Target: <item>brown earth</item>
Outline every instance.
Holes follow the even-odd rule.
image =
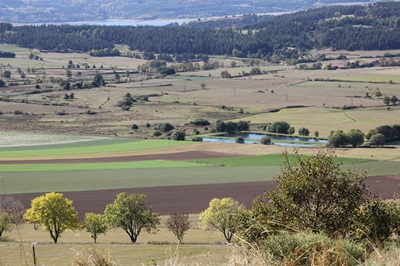
[[[236,154],[231,154],[214,152],[200,151],[184,151],[184,152],[161,154],[155,154],[137,155],[123,156],[105,157],[95,158],[97,157],[89,158],[53,159],[25,160],[7,160],[1,161],[0,159],[0,164],[50,164],[73,163],[94,163],[117,162],[130,162],[134,161],[157,160],[189,160],[193,159],[214,158],[218,158],[237,157],[242,155]]]
[[[169,214],[173,212],[188,213],[198,213],[207,208],[210,200],[214,198],[232,197],[242,203],[249,207],[254,197],[263,193],[264,191],[274,189],[277,184],[273,181],[267,182],[234,183],[226,184],[201,185],[179,186],[146,188],[124,189],[92,191],[72,192],[65,192],[64,196],[74,201],[75,208],[82,219],[85,212],[103,213],[105,206],[114,201],[116,194],[121,192],[132,193],[139,193],[147,195],[152,210],[163,215]],[[371,177],[367,178],[367,184],[371,187],[371,192],[387,199],[392,198],[400,194],[400,176],[384,176],[380,177]],[[32,199],[42,194],[40,193],[33,193],[29,194],[23,194],[11,195],[22,201],[26,208],[28,208]]]

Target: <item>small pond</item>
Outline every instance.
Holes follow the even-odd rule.
[[[267,135],[272,139],[272,144],[280,146],[301,147],[308,147],[313,146],[316,144],[324,144],[328,141],[323,139],[318,139],[306,137],[297,137],[277,135]],[[248,134],[232,134],[226,135],[219,137],[207,137],[203,138],[203,142],[210,142],[231,143],[235,143],[235,139],[238,137],[243,137],[245,140],[245,144],[259,143],[261,139],[265,134],[258,134],[250,133]]]

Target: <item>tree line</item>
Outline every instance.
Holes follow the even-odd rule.
[[[230,26],[212,28],[173,24],[161,27],[149,26],[104,26],[86,25],[76,26],[66,25],[14,26],[4,23],[0,24],[0,42],[19,45],[23,47],[66,52],[70,51],[87,52],[91,51],[95,55],[107,54],[117,55],[116,51],[112,53],[115,44],[124,44],[129,46],[132,51],[137,50],[145,52],[169,54],[202,54],[231,55],[235,49],[235,56],[265,58],[273,60],[279,60],[291,58],[301,58],[306,50],[314,48],[330,47],[334,49],[359,50],[400,49],[400,3],[391,3],[379,2],[365,6],[338,6],[326,7],[266,18],[252,16],[243,18],[244,21],[254,21],[253,25],[247,23],[234,29]]]

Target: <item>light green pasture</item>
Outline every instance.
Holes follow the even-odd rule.
[[[105,145],[94,146],[78,147],[69,148],[51,149],[36,150],[14,151],[0,151],[0,157],[10,157],[33,156],[40,156],[59,155],[82,154],[109,152],[127,151],[160,148],[174,147],[187,145],[192,143],[186,142],[173,141],[161,140],[144,140],[142,141],[135,141],[127,143],[120,143]]]
[[[211,164],[217,165],[232,166],[239,166],[237,167],[244,166],[282,166],[284,161],[284,157],[280,154],[268,154],[270,155],[250,156],[243,157],[223,158],[201,159],[190,160],[191,162]],[[334,158],[337,163],[347,164],[366,163],[370,160],[351,158]],[[294,160],[295,156],[289,154],[288,156],[289,160]]]
[[[158,160],[150,160],[148,161],[122,162],[89,163],[75,163],[53,164],[6,164],[0,165],[0,172],[32,172],[43,171],[41,172],[50,171],[64,171],[87,170],[103,170],[128,169],[151,168],[168,168],[185,167],[189,167],[202,166],[197,163],[191,162],[172,161]]]
[[[400,77],[399,75],[385,74],[366,74],[362,75],[358,75],[341,77],[337,77],[337,79],[347,81],[352,81],[371,82],[385,82],[389,83],[390,81],[395,82],[400,82]]]
[[[58,171],[16,172],[0,172],[2,179],[0,186],[0,192],[9,194],[30,193],[39,193],[51,191],[63,192],[114,189],[174,186],[193,185],[212,184],[256,182],[271,181],[282,172],[282,166],[281,164],[273,166],[247,166],[235,167],[221,166],[177,168],[150,168],[128,169],[94,170]],[[345,164],[341,169],[350,169],[359,172],[366,172],[371,176],[376,176],[400,174],[400,163],[384,161],[365,161],[365,162]]]
[[[101,170],[52,171],[32,172],[0,172],[2,179],[0,183],[0,192],[9,194],[30,193],[39,193],[51,191],[63,192],[131,188],[159,187],[168,186],[197,185],[248,182],[271,181],[281,172],[281,166],[251,167],[215,167],[166,168],[153,168]]]
[[[392,107],[389,111],[384,107],[378,107],[362,108],[347,110],[324,108],[315,107],[305,108],[296,108],[286,109],[273,113],[264,113],[246,117],[237,120],[251,121],[251,123],[263,124],[264,123],[272,123],[276,121],[286,121],[292,126],[294,126],[297,132],[300,127],[304,127],[310,129],[310,136],[313,136],[315,131],[319,131],[319,136],[326,139],[329,135],[331,130],[344,130],[346,133],[352,129],[359,129],[366,133],[370,130],[385,124],[391,125],[396,124],[400,124],[400,107]]]

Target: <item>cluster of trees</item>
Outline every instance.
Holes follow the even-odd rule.
[[[383,125],[369,131],[366,135],[360,129],[353,129],[346,133],[341,130],[332,131],[328,138],[328,146],[338,147],[342,147],[348,145],[355,147],[363,145],[365,139],[368,140],[368,143],[373,146],[381,146],[385,144],[385,142],[400,140],[400,125],[396,124],[391,126],[389,125]]]
[[[346,239],[355,243],[363,243],[370,247],[369,252],[374,248],[383,246],[400,234],[400,206],[394,202],[385,201],[377,196],[372,196],[365,183],[366,175],[340,169],[340,164],[335,163],[335,158],[333,154],[318,153],[311,157],[303,157],[296,153],[294,158],[284,154],[285,164],[282,174],[276,178],[277,188],[255,198],[250,209],[246,210],[242,205],[230,198],[212,200],[209,207],[200,216],[202,226],[209,226],[217,229],[222,232],[229,243],[235,236],[261,248],[266,248],[269,239],[281,234],[295,234],[299,232],[323,234],[332,239]]]
[[[382,135],[384,139],[384,142],[387,142],[400,140],[400,124],[396,124],[391,126],[389,125],[383,125],[371,130],[367,133],[365,137],[371,142],[371,140],[374,136],[379,135],[377,136]]]
[[[0,58],[15,58],[16,54],[12,52],[6,52],[0,51]]]
[[[384,104],[389,105],[391,102],[394,106],[395,105],[398,103],[399,99],[397,98],[398,97],[394,95],[390,97],[388,96],[383,97],[383,100]]]
[[[357,129],[353,129],[348,132],[349,133],[345,133],[341,130],[338,130],[331,132],[328,138],[328,146],[338,147],[342,147],[349,144],[353,147],[361,146],[364,142],[364,139],[365,135],[361,130]]]
[[[68,229],[74,230],[84,227],[90,234],[96,243],[99,234],[105,234],[108,229],[113,228],[120,228],[127,233],[132,243],[136,242],[138,237],[142,230],[153,232],[160,221],[159,215],[149,210],[146,196],[142,194],[134,194],[128,195],[124,192],[117,195],[113,203],[107,205],[103,215],[102,214],[86,213],[84,223],[80,224],[77,213],[74,208],[71,200],[63,197],[63,194],[51,192],[38,197],[32,200],[31,208],[26,211],[24,218],[29,222],[43,225],[45,230],[49,232],[55,244],[63,232]]]
[[[93,49],[88,52],[89,55],[96,57],[114,56],[119,56],[121,55],[120,51],[116,48],[111,49],[109,48],[103,48],[105,49],[101,49],[97,50]]]
[[[220,120],[217,120],[216,123],[216,129],[218,132],[222,132],[233,133],[240,131],[248,131],[250,127],[248,122],[247,121],[231,122],[233,121],[224,122]]]

